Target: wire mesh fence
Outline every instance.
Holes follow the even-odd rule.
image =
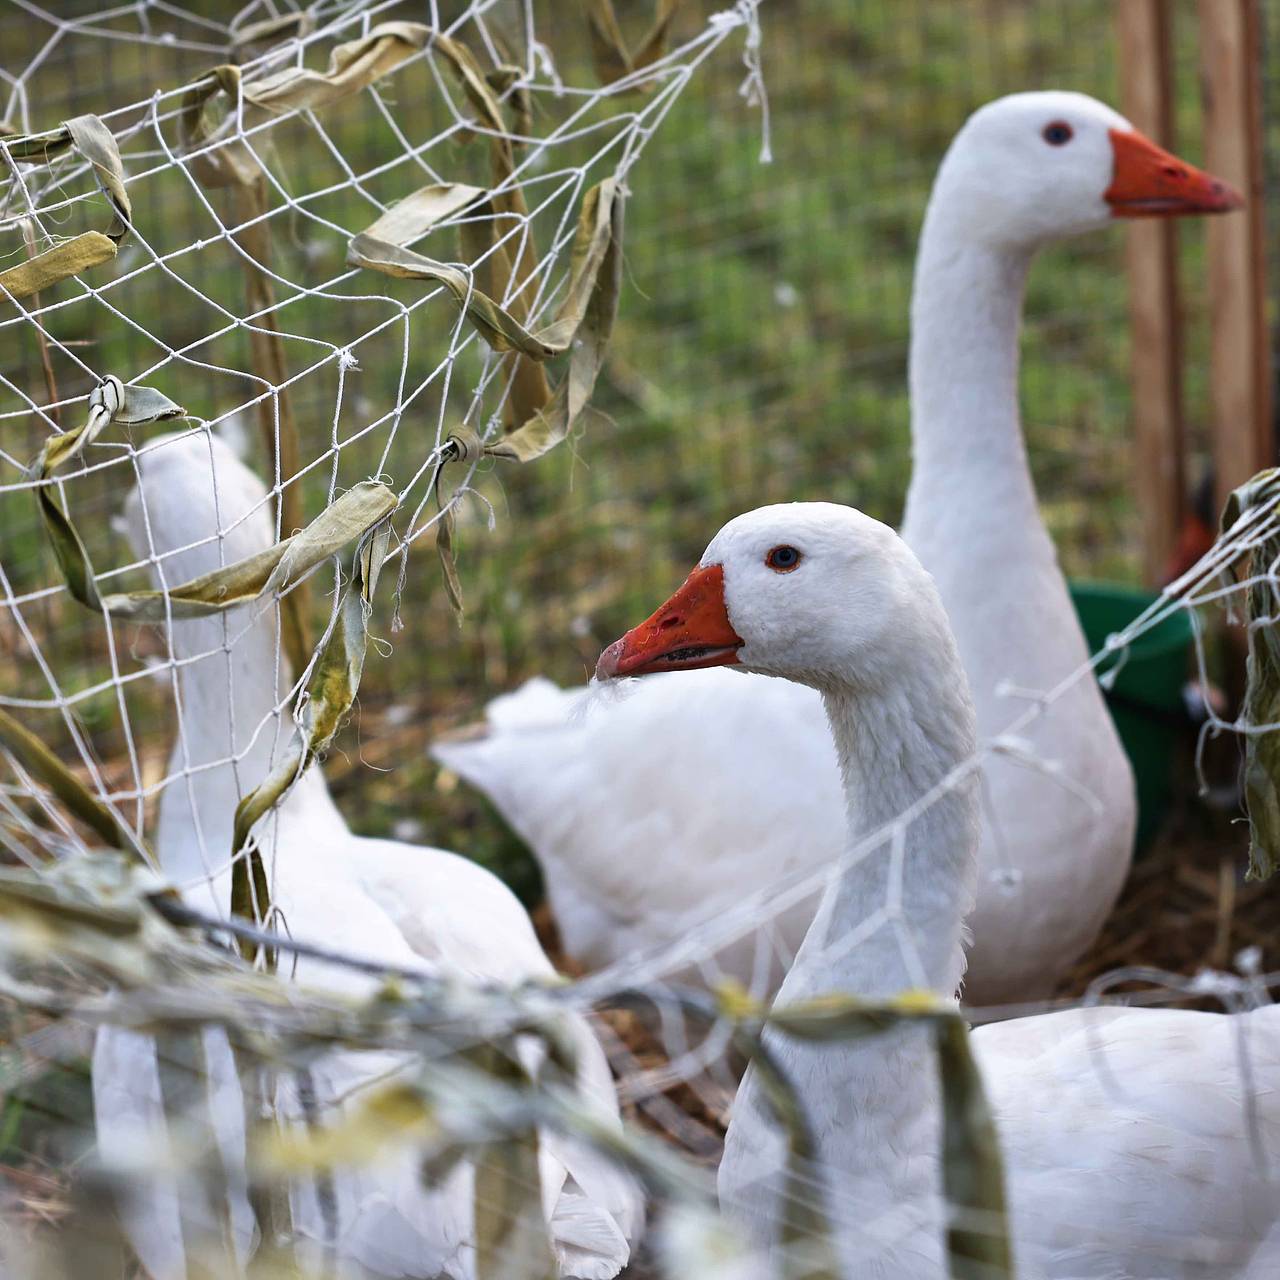
[[[909,472],[906,381],[907,308],[915,240],[932,173],[956,123],[983,101],[1034,83],[1062,83],[1115,102],[1117,75],[1109,5],[1065,0],[1027,5],[777,6],[771,20],[772,164],[761,165],[762,119],[739,95],[743,69],[731,58],[706,68],[671,108],[648,180],[634,192],[621,317],[595,399],[594,454],[575,448],[526,473],[484,475],[481,489],[495,511],[469,504],[458,509],[460,571],[467,590],[468,625],[460,631],[433,603],[434,579],[417,573],[404,585],[421,641],[397,660],[417,675],[393,685],[373,663],[364,682],[363,705],[406,704],[406,688],[420,688],[412,720],[466,720],[477,708],[462,688],[508,689],[535,672],[574,682],[588,671],[600,646],[698,550],[706,525],[759,502],[824,494],[896,521]],[[1022,385],[1029,445],[1049,524],[1071,573],[1096,578],[1133,576],[1138,544],[1129,473],[1128,334],[1120,236],[1056,246],[1030,282]],[[11,76],[36,62],[22,89],[44,120],[135,100],[208,66],[215,34],[199,20],[156,15],[154,40],[125,39],[134,14],[99,20],[82,33],[14,7],[4,15]],[[1203,434],[1205,418],[1203,279],[1196,250],[1203,231],[1188,226],[1185,300],[1189,314],[1188,419]],[[1194,29],[1188,12],[1178,32],[1179,138],[1198,136]],[[330,149],[299,147],[284,160],[291,189],[308,193],[344,179]],[[0,519],[34,582],[47,567],[29,503],[8,501]],[[337,151],[395,148],[385,120],[349,107],[333,131]],[[492,857],[509,864],[516,856],[484,812],[439,795],[444,823],[468,822]],[[240,395],[195,363],[183,371],[183,385],[202,392],[201,415],[213,420]],[[555,6],[539,19],[573,66],[587,55],[576,15]],[[81,708],[104,759],[119,755],[118,721],[109,697]],[[367,355],[352,390],[367,401],[395,374],[393,353]],[[73,650],[100,654],[97,628],[74,612],[64,619],[51,601],[43,629],[79,628]],[[295,416],[324,422],[333,406],[306,378],[295,387]],[[192,284],[229,307],[244,287],[237,278],[207,279],[196,254]],[[111,336],[114,356],[142,368],[149,344],[126,324]],[[39,353],[19,347],[7,354],[16,384],[41,387]],[[159,273],[145,274],[132,288],[144,310],[173,299]],[[178,194],[156,235],[188,239],[186,201]],[[278,237],[274,252],[307,261],[306,225]],[[81,509],[108,516],[112,500],[84,481]],[[426,133],[433,125],[426,102],[396,115]],[[227,426],[252,448],[256,424],[243,414]],[[34,456],[41,430],[29,423],[16,457]],[[684,8],[675,17],[687,35],[705,15]],[[572,638],[552,654],[538,640],[548,632]],[[347,453],[367,471],[377,461],[372,448]],[[430,813],[417,817],[427,835],[446,838]],[[388,814],[373,812],[374,830],[389,830]]]
[[[938,162],[959,123],[982,102],[1029,86],[1058,85],[1117,100],[1112,7],[1097,0],[935,4],[600,5],[338,3],[226,13],[157,3],[43,8],[23,2],[0,15],[8,170],[4,278],[13,295],[0,365],[0,621],[8,662],[0,707],[14,718],[0,827],[15,870],[0,885],[10,1027],[3,1129],[13,1266],[85,1275],[141,1264],[151,1273],[361,1273],[477,1276],[645,1274],[848,1275],[922,1229],[919,1221],[865,1220],[856,1185],[841,1183],[775,1060],[781,1035],[808,1044],[892,1029],[941,1056],[944,1145],[941,1190],[952,1225],[929,1263],[974,1276],[1007,1274],[1004,1204],[989,1115],[957,1014],[944,999],[821,1002],[775,1016],[727,984],[719,955],[739,941],[761,966],[785,950],[770,922],[876,854],[901,869],[913,824],[969,787],[978,755],[833,865],[744,898],[667,949],[561,987],[514,899],[448,854],[429,864],[352,834],[434,841],[496,869],[531,907],[542,898],[536,868],[494,816],[426,757],[427,741],[533,673],[579,684],[605,643],[651,609],[736,511],[794,498],[845,501],[896,526],[909,475],[908,308],[919,223]],[[1048,249],[1027,296],[1020,397],[1043,512],[1070,573],[1133,578],[1138,546],[1128,471],[1128,314],[1119,236],[1092,236]],[[743,1058],[780,1144],[773,1192],[781,1247],[767,1263],[717,1218],[712,1177]],[[1266,604],[1277,497],[1267,489],[1210,561],[1108,644],[1113,655],[1187,605]],[[1238,975],[1198,981],[1130,970],[1163,1000],[1211,1000],[1240,1013],[1266,1002],[1263,956]],[[1204,417],[1207,302],[1195,223],[1184,228],[1190,420]],[[1252,1056],[1221,1051],[1214,1079],[1247,1081],[1234,1142],[1273,1143],[1273,1117],[1250,1113]],[[1198,136],[1194,28],[1176,25],[1179,139]],[[127,861],[68,859],[88,838],[157,860],[178,898]],[[106,256],[63,276],[23,265],[78,241]],[[145,449],[181,413],[204,424],[191,439]],[[860,930],[895,924],[894,903],[866,902]],[[98,134],[41,135],[89,114],[106,123]],[[1252,551],[1252,576],[1222,587],[1218,575]],[[97,1132],[85,1074],[94,1032]],[[1051,1247],[1040,1223],[1022,1248]],[[837,965],[859,930],[827,949]],[[1093,678],[1083,666],[1052,697]]]

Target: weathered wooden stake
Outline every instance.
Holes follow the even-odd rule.
[[[1126,260],[1132,339],[1132,372],[1131,379],[1136,495],[1142,528],[1142,568],[1145,581],[1155,586],[1162,578],[1176,544],[1186,502],[1185,441],[1182,396],[1182,338],[1179,300],[1177,226],[1173,220],[1135,220],[1127,230]],[[1163,146],[1172,148],[1173,96],[1169,6],[1162,0],[1120,0],[1117,11],[1122,110],[1134,125]]]
[[[1245,211],[1208,219],[1208,282],[1211,304],[1211,378],[1213,449],[1219,510],[1231,490],[1276,460],[1271,410],[1270,360],[1266,318],[1266,291],[1259,15],[1256,0],[1199,0],[1199,17],[1206,168],[1242,189],[1248,202]]]

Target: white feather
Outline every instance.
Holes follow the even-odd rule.
[[[334,805],[319,769],[313,767],[259,829],[276,896],[291,936],[372,961],[467,979],[511,984],[554,975],[523,908],[503,883],[474,863],[446,851],[354,835]],[[202,909],[226,913],[231,823],[237,798],[263,777],[289,735],[271,714],[287,690],[287,673],[275,674],[278,636],[274,610],[244,610],[223,619],[178,622],[173,629],[174,651],[188,661],[178,669],[181,732],[161,801],[157,847],[163,868]],[[142,488],[128,501],[128,524],[139,555],[156,554],[170,586],[265,548],[274,540],[265,489],[219,438],[193,432],[155,440],[141,455]],[[334,1177],[338,1254],[346,1265],[377,1276],[441,1276],[470,1280],[474,1266],[471,1169],[464,1162],[438,1188],[423,1188],[417,1155],[405,1148],[372,1169],[340,1170]],[[565,1276],[612,1277],[621,1270],[643,1225],[642,1200],[633,1179],[601,1171],[601,1157],[577,1143],[549,1137],[543,1171],[552,1244],[567,1229]],[[151,1041],[106,1030],[96,1046],[94,1080],[101,1151],[107,1161],[121,1159],[132,1129],[164,1132]],[[160,1178],[145,1182],[124,1215],[130,1238],[155,1280],[184,1276],[182,1220],[191,1225],[190,1199]],[[250,1249],[252,1221],[243,1192],[244,1120],[233,1065],[223,1043],[211,1059],[210,1115],[230,1169],[240,1168],[233,1208],[241,1260]],[[328,1054],[313,1071],[319,1109],[330,1117],[351,1104],[350,1094],[404,1063],[388,1054]],[[582,1094],[604,1123],[618,1124],[617,1102],[604,1053],[585,1022],[572,1018]],[[298,981],[359,993],[373,990],[371,978],[304,956],[292,971]],[[299,1182],[292,1193],[296,1226],[319,1252],[328,1233],[315,1184]],[[283,1114],[301,1122],[303,1109],[295,1087],[287,1079],[277,1101]],[[583,1245],[588,1209],[596,1216],[595,1251]],[[587,1259],[589,1273],[572,1269]]]
[[[435,756],[487,795],[539,858],[568,951],[593,967],[675,943],[731,904],[793,872],[829,866],[844,847],[844,811],[836,759],[817,697],[810,690],[708,669],[672,680],[648,679],[628,699],[572,716],[582,694],[535,681],[489,706],[484,737],[436,745]],[[914,470],[903,534],[937,578],[973,688],[984,738],[1002,733],[1026,705],[1001,693],[1006,683],[1049,691],[1087,660],[1086,644],[1036,504],[1017,414],[1018,332],[1026,270],[1040,245],[1113,222],[1103,198],[1114,167],[1108,131],[1130,127],[1114,111],[1080,94],[1018,94],[982,108],[961,130],[940,169],[921,237],[912,312],[911,384]],[[1035,755],[1058,762],[1061,780],[1004,758],[986,767],[987,806],[966,994],[977,1004],[1043,997],[1092,940],[1113,904],[1128,870],[1135,817],[1133,775],[1095,682],[1086,676],[1025,733]],[[812,906],[771,921],[785,959],[801,943]],[[748,940],[720,955],[720,963],[744,984],[753,979],[756,947]],[[1046,147],[1041,132],[1053,120],[1068,120],[1076,132],[1069,148]]]

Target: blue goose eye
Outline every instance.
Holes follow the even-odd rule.
[[[1055,121],[1045,126],[1042,132],[1042,136],[1047,143],[1054,146],[1062,146],[1073,138],[1073,131],[1070,125],[1062,121]]]
[[[793,546],[783,544],[771,549],[765,557],[765,562],[767,566],[777,572],[783,573],[790,572],[797,567],[801,559],[801,553]]]

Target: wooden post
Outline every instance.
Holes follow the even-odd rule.
[[[1181,371],[1182,340],[1177,271],[1177,228],[1172,220],[1150,219],[1133,221],[1127,231],[1126,258],[1132,338],[1131,377],[1136,494],[1142,529],[1142,565],[1144,578],[1151,586],[1160,583],[1176,544],[1186,504],[1185,447]],[[1120,0],[1117,9],[1122,111],[1136,127],[1157,142],[1172,149],[1173,108],[1170,7],[1164,0]]]
[[[1235,185],[1246,195],[1245,211],[1208,219],[1208,282],[1211,311],[1211,381],[1213,448],[1219,510],[1230,490],[1275,461],[1266,306],[1263,169],[1260,81],[1261,40],[1256,0],[1199,0],[1206,168]]]

